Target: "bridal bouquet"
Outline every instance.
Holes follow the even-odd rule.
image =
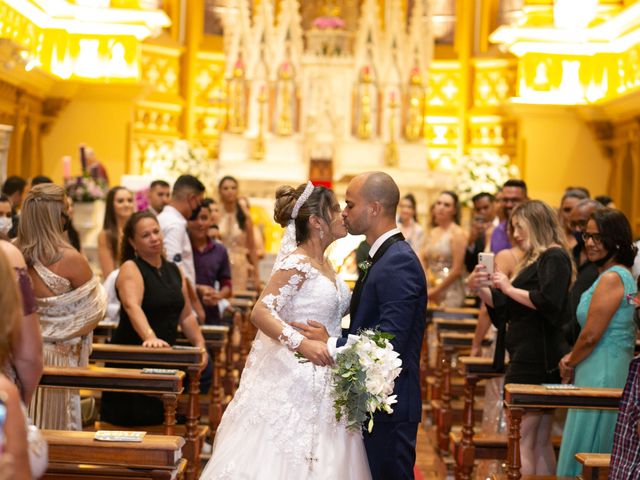
[[[349,335],[347,342],[344,346],[337,349],[335,364],[333,368],[333,385],[334,407],[337,421],[346,416],[347,422],[347,428],[351,430],[360,430],[368,417],[367,431],[371,432],[374,424],[373,416],[376,411],[383,411],[389,413],[393,413],[392,405],[397,402],[396,395],[392,395],[395,380],[401,372],[402,362],[390,342],[395,336],[375,330],[362,330],[359,335]]]

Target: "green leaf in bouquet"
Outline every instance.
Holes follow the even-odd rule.
[[[371,415],[368,424],[367,429],[369,433],[371,433],[374,425],[373,415]]]

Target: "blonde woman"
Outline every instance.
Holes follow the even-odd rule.
[[[510,358],[505,377],[505,384],[512,383],[528,384],[559,383],[560,377],[557,365],[565,352],[563,332],[561,328],[562,320],[566,318],[567,294],[572,280],[573,270],[565,236],[555,211],[543,202],[534,200],[518,205],[513,211],[510,219],[514,240],[524,253],[522,261],[518,264],[511,280],[504,272],[496,271],[490,279],[483,265],[477,265],[469,280],[469,285],[478,291],[480,298],[486,303],[492,321],[498,329],[495,363],[504,362],[504,349],[508,351]],[[522,469],[523,475],[552,475],[555,471],[555,458],[550,439],[552,413],[530,412],[523,416],[521,449]],[[494,288],[485,287],[488,281],[493,281]]]
[[[16,244],[24,256],[33,285],[43,338],[43,354],[45,366],[86,366],[92,341],[92,330],[104,315],[106,307],[106,296],[100,282],[93,274],[85,258],[66,241],[63,235],[65,226],[68,222],[68,205],[63,187],[52,184],[41,184],[31,190],[24,201]],[[40,428],[71,430],[81,430],[80,402],[78,393],[68,390],[57,390],[39,387],[30,406],[29,415]]]
[[[6,408],[3,429],[4,441],[0,453],[0,477],[15,480],[26,480],[31,479],[31,475],[29,463],[26,425],[20,402],[20,396],[17,388],[10,379],[0,373],[0,402]],[[14,277],[14,273],[5,255],[0,251],[0,304],[0,365],[4,365],[8,361],[11,351],[11,342],[13,330],[20,320],[22,314],[21,309],[20,295]]]

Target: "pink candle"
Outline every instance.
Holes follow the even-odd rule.
[[[62,158],[63,178],[66,179],[71,177],[71,157],[69,156],[63,156]]]
[[[390,99],[391,103],[395,103],[396,100],[396,96],[394,91],[393,90],[390,94]]]

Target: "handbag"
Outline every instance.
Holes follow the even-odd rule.
[[[41,477],[46,471],[48,464],[48,445],[41,432],[33,423],[29,417],[25,405],[21,404],[25,419],[27,436],[29,461],[32,477],[37,479]]]

